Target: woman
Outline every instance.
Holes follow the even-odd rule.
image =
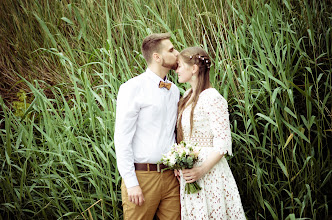
[[[231,144],[231,135],[227,102],[218,92],[217,90],[211,87],[209,79],[210,59],[207,53],[201,47],[191,47],[182,51],[179,56],[178,67],[176,71],[180,83],[190,83],[191,89],[187,90],[179,102],[179,112],[177,124],[177,142],[185,141],[194,145],[200,150],[199,159],[193,169],[185,169],[174,174],[180,176],[181,208],[181,216],[182,220],[191,219],[246,219],[241,202],[237,186],[224,154],[232,154]],[[196,181],[202,188],[198,193],[192,194],[186,194],[184,189],[185,183],[191,183]]]

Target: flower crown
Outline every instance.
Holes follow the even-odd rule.
[[[203,63],[206,67],[207,68],[209,69],[211,65],[211,63],[208,57],[203,56],[199,55],[192,55],[194,56],[190,56],[189,59],[191,60],[192,58],[197,59],[201,62],[203,62]]]

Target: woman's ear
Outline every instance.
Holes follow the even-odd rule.
[[[194,64],[192,67],[192,73],[194,74],[198,73],[199,69],[199,68],[197,64]]]

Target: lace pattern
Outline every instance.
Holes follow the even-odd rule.
[[[184,190],[185,182],[181,174],[180,186],[181,198],[181,219],[185,220],[190,219],[208,220],[209,219],[246,219],[242,205],[241,200],[236,183],[227,161],[224,156],[208,173],[198,180],[198,184],[202,187],[201,191],[195,194],[185,194]],[[200,166],[211,153],[217,152],[221,154],[232,154],[231,141],[231,135],[227,102],[215,89],[211,88],[203,91],[200,95],[194,111],[193,119],[194,123],[192,134],[190,138],[190,117],[191,105],[187,106],[182,115],[182,124],[184,135],[184,141],[194,144],[196,148],[200,150],[199,159],[195,166]],[[188,95],[188,91],[184,94]]]

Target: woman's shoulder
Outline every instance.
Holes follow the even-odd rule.
[[[202,97],[210,99],[211,98],[223,98],[221,94],[216,89],[211,87],[211,88],[206,89],[201,92],[200,96],[202,96]]]
[[[201,95],[200,95],[202,99],[206,100],[210,105],[218,104],[219,103],[223,104],[227,104],[227,102],[225,98],[214,88],[209,88],[202,91]]]
[[[183,97],[184,98],[185,97],[190,93],[191,89],[190,87],[189,89],[184,92]]]

